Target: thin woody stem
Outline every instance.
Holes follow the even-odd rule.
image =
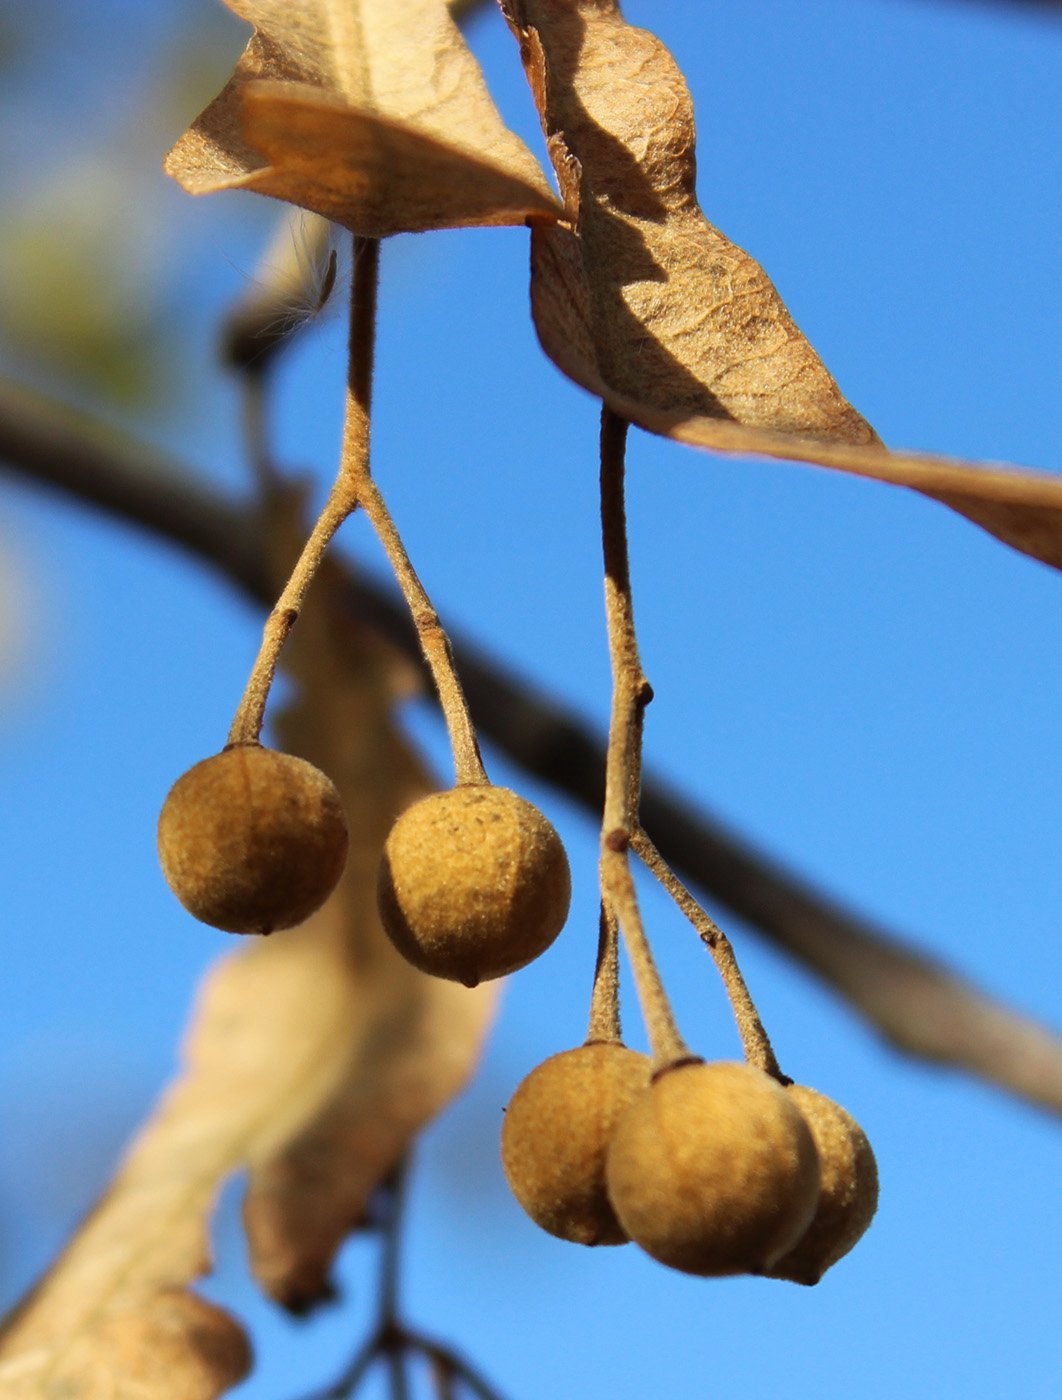
[[[379,1361],[386,1367],[391,1400],[408,1400],[410,1391],[405,1362],[417,1355],[428,1361],[434,1373],[440,1394],[453,1393],[455,1381],[460,1381],[480,1400],[504,1400],[481,1374],[459,1354],[437,1340],[408,1327],[401,1321],[399,1303],[399,1258],[407,1164],[403,1159],[388,1178],[389,1213],[381,1229],[382,1235],[378,1282],[378,1313],[376,1326],[339,1378],[325,1389],[314,1392],[303,1400],[347,1400],[355,1394],[374,1365]]]
[[[348,1366],[335,1382],[305,1400],[342,1400],[353,1395],[373,1364],[382,1357],[387,1363],[393,1395],[403,1396],[405,1379],[402,1363],[403,1355],[408,1346],[408,1335],[400,1322],[398,1313],[400,1236],[403,1217],[404,1191],[407,1163],[403,1158],[396,1166],[387,1181],[387,1216],[381,1228],[381,1248],[378,1273],[377,1324],[371,1335],[359,1349]]]
[[[629,846],[637,824],[640,773],[641,717],[652,695],[641,666],[634,626],[624,503],[624,458],[627,423],[603,406],[601,430],[601,511],[605,582],[605,604],[612,678],[612,700],[606,762],[606,781],[601,837],[600,874],[603,903],[613,912],[626,943],[653,1056],[659,1068],[691,1055],[680,1034],[646,936],[629,863]]]
[[[358,504],[358,479],[368,473],[370,432],[371,390],[374,356],[378,245],[375,240],[356,239],[351,301],[350,353],[343,453],[336,481],[281,595],[266,621],[259,652],[229,731],[228,745],[259,742],[267,702],[282,648],[301,611],[306,592],[335,533]],[[262,410],[261,400],[249,406],[252,450],[260,467],[264,458],[262,423],[255,415]]]
[[[459,784],[484,784],[488,781],[466,699],[455,667],[450,643],[427,593],[412,566],[396,527],[374,482],[366,476],[358,485],[359,503],[372,524],[387,555],[411,614],[423,654],[432,675],[447,728],[454,759],[456,779]]]
[[[611,907],[603,901],[600,909],[598,947],[591,1001],[587,1038],[589,1042],[620,1042],[622,1033],[619,1006],[618,931],[616,919]]]
[[[266,706],[282,648],[300,613],[306,593],[330,541],[353,507],[346,484],[337,481],[305,545],[285,588],[266,621],[259,651],[228,734],[228,745],[259,743]]]
[[[746,1060],[749,1064],[766,1072],[781,1083],[790,1082],[781,1070],[767,1034],[738,965],[730,940],[703,909],[670,868],[640,825],[632,834],[631,845],[651,873],[656,877],[697,931],[712,957],[720,974],[736,1021]]]
[[[405,1366],[405,1348],[397,1345],[387,1352],[386,1358],[389,1376],[389,1400],[409,1400],[409,1387],[407,1381]]]
[[[382,1333],[398,1326],[398,1306],[400,1279],[400,1254],[401,1228],[404,1217],[405,1196],[408,1162],[402,1158],[388,1177],[388,1215],[384,1230],[380,1267],[379,1300],[379,1328]]]
[[[369,461],[370,406],[379,246],[378,241],[355,236],[349,374],[341,467],[341,474],[371,523],[390,562],[413,619],[421,649],[435,683],[450,740],[458,783],[472,784],[488,782],[466,700],[453,661],[451,646],[427,593],[415,571],[380,492],[370,476]]]
[[[429,1371],[436,1400],[457,1400],[457,1392],[455,1387],[453,1371],[447,1366],[439,1362],[436,1358],[429,1356]]]
[[[261,648],[229,733],[229,744],[258,742],[268,698],[283,644],[299,615],[307,589],[334,534],[358,504],[362,507],[382,544],[410,610],[424,656],[434,678],[451,742],[458,784],[488,782],[465,698],[454,666],[450,644],[426,592],[416,574],[393,521],[370,472],[371,408],[379,263],[379,240],[355,236],[351,292],[349,357],[342,450],[338,475],[329,497],[280,598],[266,622]]]
[[[449,1393],[454,1394],[456,1389],[452,1382],[459,1379],[478,1400],[504,1400],[503,1396],[485,1377],[460,1355],[421,1334],[408,1333],[407,1337],[411,1348],[427,1358],[437,1372],[449,1380]]]

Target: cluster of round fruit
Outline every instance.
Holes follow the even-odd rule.
[[[502,1159],[508,1182],[519,1203],[537,1224],[555,1236],[586,1245],[634,1242],[663,1264],[699,1276],[758,1274],[812,1285],[857,1243],[875,1213],[878,1189],[875,1159],[864,1132],[844,1109],[810,1087],[781,1083],[748,1064],[684,1059],[654,1071],[650,1059],[614,1041],[593,1041],[545,1060],[522,1081],[507,1108],[502,1133]]]
[[[384,928],[399,952],[422,971],[470,985],[525,967],[552,943],[567,919],[571,877],[564,848],[552,825],[533,805],[509,790],[480,782],[429,795],[409,808],[395,822],[385,847],[379,878],[379,908]],[[192,767],[172,787],[160,815],[158,837],[162,867],[170,887],[191,914],[210,925],[236,933],[267,933],[304,922],[332,892],[345,866],[348,831],[339,795],[331,781],[309,762],[253,743],[234,745]]]
[[[782,1083],[747,1063],[707,1063],[689,1056],[655,1069],[649,1058],[613,1040],[594,1040],[538,1065],[519,1086],[506,1112],[502,1137],[503,1166],[514,1195],[534,1221],[555,1236],[587,1245],[635,1242],[662,1263],[700,1276],[756,1273],[812,1285],[857,1242],[871,1221],[877,1202],[877,1167],[865,1134],[845,1110],[809,1087]],[[539,810],[510,790],[477,782],[425,797],[397,818],[385,845],[377,889],[382,925],[400,954],[427,973],[472,985],[522,968],[550,945],[567,919],[570,873],[561,839]],[[331,780],[306,761],[250,743],[234,745],[189,769],[172,788],[159,819],[159,851],[167,881],[186,908],[203,922],[237,933],[266,933],[305,921],[332,892],[346,863],[347,829],[339,796]]]

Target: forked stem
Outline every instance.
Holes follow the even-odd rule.
[[[642,716],[653,695],[641,667],[634,624],[624,501],[625,447],[628,424],[604,406],[601,427],[601,464],[600,481],[606,617],[612,677],[612,700],[607,750],[605,794],[601,836],[600,875],[603,903],[619,924],[627,949],[656,1068],[692,1057],[679,1032],[644,929],[629,861],[629,848],[636,827],[640,785]]]
[[[673,872],[642,828],[638,826],[632,835],[632,848],[694,926],[711,955],[721,976],[736,1022],[746,1061],[783,1084],[790,1082],[781,1070],[768,1036],[739,967],[730,941]]]
[[[433,676],[450,739],[457,783],[472,784],[488,782],[467,704],[453,661],[450,644],[427,594],[419,579],[370,471],[371,408],[379,263],[379,241],[355,235],[351,292],[349,355],[341,461],[335,484],[289,580],[266,622],[259,653],[229,732],[228,744],[259,742],[268,697],[282,648],[301,610],[306,591],[335,532],[354,509],[361,505],[381,542],[411,612],[421,648]]]
[[[355,236],[349,369],[340,475],[349,485],[380,540],[410,611],[422,651],[432,675],[448,731],[458,784],[475,784],[488,782],[466,700],[453,661],[450,644],[427,593],[415,571],[380,492],[370,475],[369,454],[370,414],[379,248],[378,241]]]
[[[504,1400],[499,1392],[468,1362],[452,1348],[405,1325],[401,1319],[399,1305],[399,1257],[407,1163],[398,1163],[386,1185],[388,1214],[381,1228],[381,1250],[379,1262],[377,1325],[334,1384],[306,1396],[303,1400],[351,1400],[377,1362],[386,1368],[391,1400],[408,1400],[410,1390],[405,1362],[419,1356],[428,1362],[440,1394],[451,1393],[458,1381],[478,1400]]]

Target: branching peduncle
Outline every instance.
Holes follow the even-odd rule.
[[[370,471],[371,408],[379,263],[379,240],[355,236],[351,292],[349,357],[342,450],[338,475],[324,508],[307,541],[288,582],[265,624],[261,647],[229,733],[228,744],[258,743],[281,649],[299,615],[308,588],[330,541],[344,521],[359,504],[379,537],[410,610],[421,647],[435,683],[450,738],[458,784],[488,782],[465,698],[454,666],[450,644],[426,592],[418,577]]]
[[[378,241],[354,237],[354,272],[351,323],[350,361],[341,473],[378,535],[411,612],[421,648],[431,672],[449,734],[458,783],[472,784],[488,782],[467,704],[454,664],[450,644],[429,598],[412,565],[396,527],[369,470],[369,432],[378,257]]]
[[[633,849],[696,929],[716,964],[734,1015],[747,1063],[764,1071],[784,1085],[790,1082],[782,1073],[767,1034],[738,965],[730,940],[703,909],[670,868],[642,828],[638,826],[632,834],[631,843]]]
[[[229,733],[228,745],[259,742],[266,705],[283,645],[300,613],[307,590],[333,536],[357,504],[358,473],[368,473],[369,433],[379,247],[375,240],[355,239],[355,255],[352,282],[350,348],[343,455],[336,481],[280,597],[266,621],[261,646]],[[261,402],[249,405],[258,468],[263,465],[262,424],[255,421],[255,409],[261,412]]]
[[[601,836],[600,875],[603,903],[613,914],[625,939],[653,1055],[658,1069],[691,1055],[679,1032],[646,936],[629,863],[629,847],[637,825],[641,759],[642,716],[652,694],[641,666],[634,626],[624,502],[624,459],[627,423],[603,406],[601,433],[601,511],[605,582],[605,603],[613,688],[606,765],[606,786]]]

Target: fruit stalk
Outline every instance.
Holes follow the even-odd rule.
[[[762,1070],[783,1085],[790,1082],[781,1070],[766,1031],[739,967],[730,940],[703,909],[666,863],[640,825],[632,835],[632,846],[648,869],[662,885],[695,928],[709,951],[721,976],[737,1025],[747,1063]]]
[[[587,1038],[588,1042],[612,1042],[621,1043],[622,1033],[619,1004],[618,929],[613,909],[603,900],[600,908],[598,946],[591,1000]]]
[[[352,292],[349,371],[340,476],[376,531],[410,611],[420,646],[431,673],[447,726],[458,784],[482,784],[488,782],[466,700],[454,664],[450,643],[427,593],[413,567],[396,526],[371,475],[369,463],[370,417],[379,250],[378,240],[355,236]]]
[[[656,1068],[692,1057],[678,1029],[646,936],[629,863],[630,842],[636,828],[640,787],[643,714],[653,694],[641,666],[634,625],[624,501],[625,447],[628,424],[605,405],[602,410],[600,487],[606,618],[612,676],[612,698],[606,764],[606,787],[601,834],[600,877],[603,902],[613,911],[627,947]]]
[[[301,611],[306,593],[330,542],[353,508],[346,483],[337,481],[303,549],[288,581],[265,623],[260,648],[228,733],[227,746],[259,742],[268,698],[275,675],[281,650]]]
[[[345,519],[360,505],[378,536],[409,607],[422,650],[434,680],[450,738],[458,783],[475,784],[488,782],[468,708],[454,665],[450,644],[370,472],[371,410],[379,265],[379,240],[355,236],[351,291],[349,353],[341,459],[336,481],[286,586],[266,622],[261,647],[229,732],[228,744],[258,742],[281,649],[297,619],[308,588],[329,543]]]

